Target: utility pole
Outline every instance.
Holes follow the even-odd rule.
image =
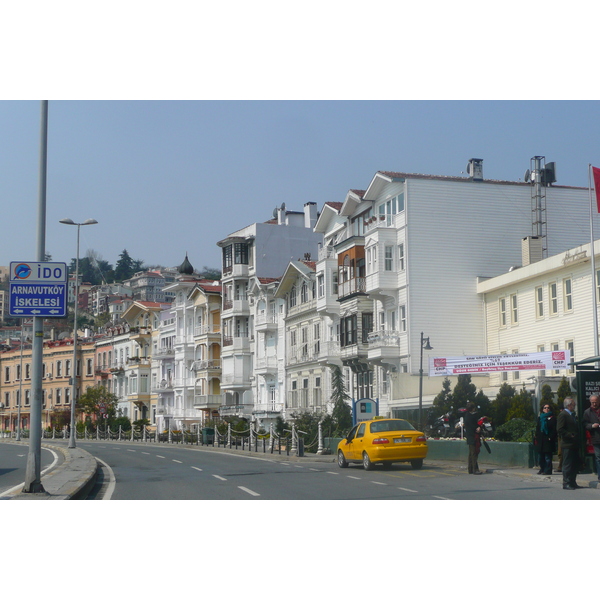
[[[33,323],[31,389],[30,426],[30,439],[23,492],[28,493],[45,493],[41,480],[42,390],[43,332],[43,317],[34,316]],[[45,262],[46,206],[47,143],[48,117],[48,101],[41,101],[41,119],[40,144],[38,210],[37,235],[37,262]]]

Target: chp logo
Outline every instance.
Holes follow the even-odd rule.
[[[566,353],[563,351],[552,351],[552,363],[554,368],[560,368],[562,365],[562,368],[566,368]]]
[[[445,358],[434,358],[434,367],[437,368],[446,368],[447,364],[447,362]]]

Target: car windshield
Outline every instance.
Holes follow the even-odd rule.
[[[414,430],[414,427],[408,422],[404,420],[397,419],[395,420],[384,420],[378,421],[371,423],[370,428],[371,433],[377,433],[395,431]]]

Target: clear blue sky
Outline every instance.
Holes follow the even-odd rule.
[[[305,202],[343,201],[348,189],[366,189],[377,169],[459,176],[471,157],[483,158],[485,178],[515,180],[522,178],[534,154],[557,163],[557,185],[587,186],[587,164],[600,165],[600,104],[596,101],[49,101],[49,111],[46,249],[56,261],[69,262],[75,253],[75,228],[57,224],[64,216],[80,222],[94,217],[100,224],[81,228],[81,256],[91,248],[113,265],[123,249],[148,264],[179,265],[187,252],[194,267],[219,266],[218,240],[248,224],[269,219],[275,206],[284,202],[291,210],[301,210]],[[2,219],[0,233],[3,242],[0,265],[19,260],[34,260],[36,253],[40,101],[1,101],[0,106],[0,198],[14,216]]]

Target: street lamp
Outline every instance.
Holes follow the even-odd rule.
[[[73,344],[73,362],[71,370],[72,376],[71,410],[70,419],[70,434],[68,448],[76,448],[75,437],[75,408],[77,389],[77,323],[78,303],[79,281],[79,255],[80,227],[83,225],[91,225],[99,223],[94,219],[88,219],[82,223],[76,223],[70,219],[66,218],[59,221],[60,223],[68,225],[77,225],[76,265],[74,297],[74,321]]]
[[[419,381],[419,409],[418,414],[419,430],[423,430],[422,417],[422,398],[423,394],[422,390],[423,378],[423,350],[432,350],[433,348],[430,344],[429,337],[425,338],[423,332],[421,332],[420,341],[420,358]]]

